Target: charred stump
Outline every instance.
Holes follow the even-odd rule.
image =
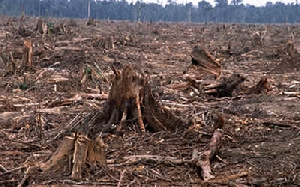
[[[215,97],[231,97],[233,92],[246,78],[237,74],[238,75],[234,75],[231,77],[224,79],[223,80],[220,84],[211,86],[204,87],[205,91],[206,94],[211,95]]]

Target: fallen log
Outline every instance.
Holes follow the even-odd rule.
[[[216,129],[211,139],[210,143],[208,147],[208,150],[202,152],[198,152],[197,148],[193,150],[192,160],[196,161],[196,165],[201,168],[201,176],[203,177],[204,181],[207,181],[215,177],[211,173],[211,171],[210,162],[215,155],[218,150],[219,150],[222,136],[223,135],[222,130],[218,129]]]

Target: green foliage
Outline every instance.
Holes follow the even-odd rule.
[[[27,90],[29,87],[28,83],[24,82],[19,84],[19,88],[22,90]]]
[[[52,22],[47,22],[48,33],[53,33],[54,31],[54,23]]]

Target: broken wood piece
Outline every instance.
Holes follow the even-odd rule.
[[[215,118],[214,125],[215,130],[214,132],[210,142],[208,146],[207,150],[200,152],[199,153],[197,149],[194,149],[192,155],[192,159],[196,164],[197,166],[201,168],[201,177],[202,175],[204,181],[207,181],[213,178],[216,178],[212,175],[211,170],[211,168],[210,163],[213,158],[214,157],[221,146],[221,139],[223,135],[223,133],[222,129],[224,126],[225,120],[223,116],[224,115],[219,115]]]
[[[75,142],[75,147],[73,157],[73,162],[72,160],[73,165],[72,169],[72,173],[71,177],[74,179],[78,179],[82,178],[82,170],[84,169],[86,161],[89,142],[89,140],[88,139],[82,136],[78,138],[77,139]]]
[[[4,166],[0,164],[0,171],[6,173],[7,171],[7,170]]]
[[[220,76],[222,67],[220,63],[215,60],[211,55],[204,47],[200,46],[195,46],[191,54],[192,60],[192,65],[195,65],[201,68],[203,71],[208,72],[216,76],[217,79]]]
[[[106,147],[101,137],[100,139],[99,137],[95,139],[97,140],[91,142],[88,147],[87,161],[92,164],[94,164],[99,163],[104,169],[108,169],[106,155],[105,149]]]
[[[119,181],[117,187],[121,187],[121,185],[124,175],[126,171],[126,169],[125,169],[121,172]]]
[[[228,184],[230,180],[232,180],[247,176],[248,174],[248,172],[242,172],[240,173],[231,175],[222,177],[217,177],[209,181],[209,183],[211,183],[224,184],[224,185]]]
[[[67,167],[69,162],[69,156],[73,153],[75,142],[75,138],[70,136],[65,136],[61,145],[57,150],[47,162],[42,164],[41,167],[41,169],[45,172],[47,172],[51,170],[53,172],[55,172]]]
[[[196,82],[198,81],[193,78],[187,76],[185,79],[186,79],[186,82],[181,83],[177,84],[173,84],[166,86],[171,89],[186,90],[190,88],[201,90],[203,89],[203,87],[201,83],[202,82]]]
[[[95,164],[98,163],[107,171],[106,155],[105,150],[105,145],[100,137],[94,140],[92,140],[82,135],[78,136],[77,134],[70,136],[65,136],[61,145],[47,162],[40,165],[41,168],[44,173],[51,173],[55,172],[62,173],[71,173],[71,178],[78,179],[82,178],[82,174],[85,168],[87,163]]]
[[[300,96],[300,92],[281,92],[282,95],[293,96]]]
[[[193,154],[192,159],[193,160],[195,161],[197,166],[201,168],[201,176],[203,177],[204,181],[207,181],[215,177],[211,174],[211,168],[210,163],[211,159],[215,156],[216,152],[219,150],[220,146],[221,138],[223,134],[221,129],[216,129],[211,139],[209,146],[208,145],[208,150],[202,152],[198,152],[197,148],[193,150]]]

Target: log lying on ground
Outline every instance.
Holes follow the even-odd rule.
[[[197,149],[193,150],[192,160],[196,161],[196,165],[201,168],[201,175],[205,181],[209,180],[215,177],[210,173],[212,173],[211,170],[210,162],[216,154],[220,147],[221,139],[223,134],[221,130],[220,129],[216,129],[213,135],[210,143],[207,150],[199,153]]]
[[[216,61],[210,54],[206,49],[200,46],[195,46],[192,53],[191,52],[192,61],[192,65],[195,65],[199,67],[205,72],[208,72],[216,76],[217,77],[219,77],[221,73],[221,69],[222,67],[219,62]]]
[[[231,77],[224,79],[221,84],[210,86],[206,86],[204,87],[205,91],[206,94],[211,95],[215,97],[228,97],[232,96],[233,91],[247,78],[241,76],[238,74],[236,74]]]
[[[220,148],[221,146],[221,139],[223,135],[222,129],[224,125],[225,121],[223,116],[219,115],[215,120],[214,126],[216,130],[214,132],[208,147],[205,151],[198,152],[197,148],[193,150],[192,159],[196,164],[197,166],[201,168],[201,177],[202,175],[204,181],[207,181],[215,177],[211,174],[211,168],[210,163]]]

